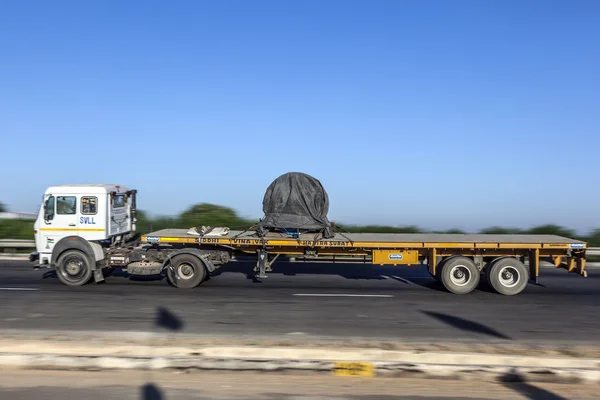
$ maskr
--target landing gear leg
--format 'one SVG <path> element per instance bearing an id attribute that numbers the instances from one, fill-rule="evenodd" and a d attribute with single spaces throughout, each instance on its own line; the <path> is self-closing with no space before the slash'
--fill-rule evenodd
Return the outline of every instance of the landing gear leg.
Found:
<path id="1" fill-rule="evenodd" d="M 258 259 L 257 264 L 254 269 L 255 273 L 255 279 L 260 280 L 268 277 L 267 273 L 272 271 L 271 265 L 275 262 L 279 255 L 276 255 L 273 259 L 269 261 L 267 252 L 265 249 L 257 250 Z"/>

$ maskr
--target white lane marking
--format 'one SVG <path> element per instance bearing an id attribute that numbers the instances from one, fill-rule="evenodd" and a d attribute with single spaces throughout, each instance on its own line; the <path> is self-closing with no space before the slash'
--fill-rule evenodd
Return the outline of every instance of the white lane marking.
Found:
<path id="1" fill-rule="evenodd" d="M 293 296 L 317 297 L 378 297 L 389 298 L 394 296 L 392 295 L 380 295 L 358 294 L 344 294 L 324 293 L 311 293 L 307 294 L 293 294 Z"/>
<path id="2" fill-rule="evenodd" d="M 28 288 L 10 287 L 0 287 L 0 291 L 38 291 L 41 289 L 33 288 Z"/>

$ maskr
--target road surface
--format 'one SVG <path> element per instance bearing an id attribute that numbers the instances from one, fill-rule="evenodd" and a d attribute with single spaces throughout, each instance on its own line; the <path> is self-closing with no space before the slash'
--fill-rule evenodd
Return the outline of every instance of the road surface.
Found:
<path id="1" fill-rule="evenodd" d="M 229 335 L 257 336 L 362 338 L 412 340 L 459 340 L 483 342 L 546 341 L 562 340 L 595 343 L 600 335 L 600 270 L 590 270 L 588 278 L 558 270 L 542 270 L 541 286 L 530 285 L 521 295 L 508 297 L 486 291 L 485 286 L 469 295 L 459 296 L 446 292 L 431 278 L 423 267 L 376 267 L 368 265 L 298 264 L 281 263 L 274 266 L 275 271 L 261 283 L 254 282 L 244 274 L 252 266 L 232 264 L 225 266 L 220 274 L 193 290 L 175 289 L 164 281 L 151 278 L 139 280 L 118 276 L 108 277 L 105 283 L 73 288 L 62 285 L 53 273 L 47 270 L 33 271 L 25 261 L 1 261 L 0 268 L 0 329 L 131 331 L 162 331 L 166 328 L 173 328 L 186 333 L 200 333 L 217 337 Z"/>
<path id="2" fill-rule="evenodd" d="M 570 399 L 588 400 L 597 399 L 598 385 L 571 385 L 551 383 L 490 383 L 475 381 L 458 381 L 397 378 L 365 378 L 322 376 L 298 376 L 271 374 L 212 372 L 181 374 L 169 372 L 96 372 L 40 371 L 4 371 L 0 375 L 0 398 L 7 400 L 41 399 L 86 400 L 242 400 L 501 400 L 509 399 L 562 400 Z"/>

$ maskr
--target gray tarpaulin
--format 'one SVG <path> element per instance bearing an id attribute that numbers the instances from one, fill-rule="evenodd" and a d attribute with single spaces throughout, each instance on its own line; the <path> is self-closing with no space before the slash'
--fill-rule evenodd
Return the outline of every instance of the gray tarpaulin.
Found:
<path id="1" fill-rule="evenodd" d="M 328 219 L 327 214 L 329 210 L 329 201 L 327 193 L 319 181 L 313 177 L 303 173 L 291 172 L 280 176 L 271 183 L 264 196 L 263 205 L 264 218 L 259 225 L 259 230 L 298 232 L 302 233 L 309 232 L 322 232 L 325 238 L 333 237 L 331 224 Z"/>

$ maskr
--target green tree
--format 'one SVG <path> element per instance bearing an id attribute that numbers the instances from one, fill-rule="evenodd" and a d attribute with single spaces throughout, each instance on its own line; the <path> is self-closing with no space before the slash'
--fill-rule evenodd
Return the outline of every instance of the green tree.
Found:
<path id="1" fill-rule="evenodd" d="M 33 240 L 34 238 L 33 228 L 34 222 L 29 220 L 0 219 L 0 239 L 8 239 L 29 240 Z"/>
<path id="2" fill-rule="evenodd" d="M 558 225 L 550 224 L 545 224 L 547 225 L 538 226 L 527 230 L 526 233 L 539 235 L 541 234 L 556 235 L 571 238 L 576 238 L 581 237 L 572 230 Z"/>
<path id="3" fill-rule="evenodd" d="M 136 221 L 137 219 L 136 226 L 138 231 L 141 230 L 145 230 L 149 229 L 150 220 L 147 213 L 143 210 L 136 210 Z"/>
<path id="4" fill-rule="evenodd" d="M 519 234 L 524 232 L 520 229 L 516 228 L 508 228 L 496 226 L 494 226 L 482 230 L 480 233 L 485 234 Z"/>
<path id="5" fill-rule="evenodd" d="M 455 228 L 454 229 L 444 230 L 446 231 L 442 231 L 439 233 L 450 234 L 465 234 L 465 232 L 459 229 Z"/>
<path id="6" fill-rule="evenodd" d="M 143 210 L 136 210 L 137 217 L 136 215 L 137 220 L 136 227 L 137 232 L 144 234 L 150 232 L 168 228 L 190 228 L 183 225 L 178 217 L 167 217 L 161 216 L 152 218 L 148 216 L 147 212 Z"/>
<path id="7" fill-rule="evenodd" d="M 587 240 L 590 247 L 600 247 L 600 229 L 596 229 L 588 236 Z"/>
<path id="8" fill-rule="evenodd" d="M 341 231 L 345 231 L 353 233 L 420 233 L 421 231 L 418 227 L 414 226 L 402 226 L 398 227 L 375 225 L 360 226 L 352 225 L 347 225 L 336 223 L 336 226 L 340 228 Z"/>
<path id="9" fill-rule="evenodd" d="M 204 225 L 209 226 L 225 226 L 234 229 L 241 229 L 249 227 L 253 223 L 250 221 L 239 217 L 233 209 L 227 207 L 206 203 L 201 203 L 191 207 L 179 216 L 179 224 L 186 228 L 196 227 Z"/>
<path id="10" fill-rule="evenodd" d="M 6 207 L 3 203 L 0 202 L 0 212 L 7 212 L 7 208 Z"/>

